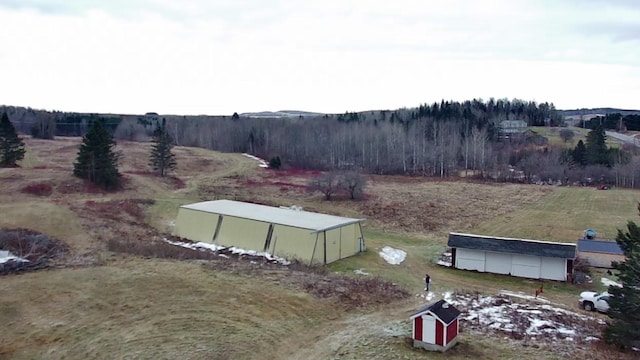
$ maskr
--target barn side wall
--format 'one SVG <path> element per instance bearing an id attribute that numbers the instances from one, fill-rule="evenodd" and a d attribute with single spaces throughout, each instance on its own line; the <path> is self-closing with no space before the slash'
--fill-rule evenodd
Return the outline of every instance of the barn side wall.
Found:
<path id="1" fill-rule="evenodd" d="M 540 278 L 545 279 L 561 281 L 567 281 L 567 259 L 560 258 L 556 258 L 542 257 L 541 260 L 540 274 Z"/>
<path id="2" fill-rule="evenodd" d="M 174 235 L 179 237 L 188 239 L 194 241 L 206 242 L 211 243 L 213 238 L 218 219 L 218 215 L 216 214 L 190 209 L 180 208 L 178 214 L 174 231 Z"/>
<path id="3" fill-rule="evenodd" d="M 602 268 L 612 268 L 611 262 L 616 261 L 620 262 L 625 260 L 624 255 L 611 254 L 603 253 L 593 252 L 579 251 L 579 258 L 588 262 L 590 266 Z"/>
<path id="4" fill-rule="evenodd" d="M 341 243 L 342 239 L 341 236 L 341 232 L 342 228 L 333 229 L 325 231 L 326 240 L 325 244 L 326 258 L 326 264 L 330 263 L 340 259 L 340 255 Z"/>
<path id="5" fill-rule="evenodd" d="M 264 246 L 269 227 L 269 223 L 229 216 L 224 216 L 221 225 L 218 236 L 216 240 L 216 244 L 226 246 L 232 246 L 247 250 L 253 250 L 261 252 L 264 250 Z"/>
<path id="6" fill-rule="evenodd" d="M 455 267 L 459 269 L 470 270 L 476 270 L 481 272 L 485 272 L 485 253 L 484 251 L 468 249 L 461 248 L 457 248 L 456 252 Z"/>
<path id="7" fill-rule="evenodd" d="M 511 275 L 521 277 L 538 279 L 540 276 L 541 259 L 537 256 L 524 255 L 516 254 L 512 254 L 512 268 Z"/>
<path id="8" fill-rule="evenodd" d="M 302 229 L 276 224 L 275 223 L 269 252 L 273 255 L 293 260 L 296 259 L 308 263 L 312 262 L 313 252 L 316 238 L 316 234 L 307 229 Z M 322 248 L 315 249 L 317 253 L 322 253 Z M 322 262 L 318 260 L 313 262 Z"/>
<path id="9" fill-rule="evenodd" d="M 360 232 L 360 227 L 358 223 L 353 224 L 341 227 L 341 242 L 340 259 L 355 255 L 361 251 L 360 247 L 360 239 L 362 236 Z"/>
<path id="10" fill-rule="evenodd" d="M 555 258 L 506 253 L 490 252 L 472 249 L 456 248 L 455 253 L 454 266 L 459 269 L 495 273 L 527 278 L 566 281 L 568 270 L 567 259 L 561 258 Z"/>

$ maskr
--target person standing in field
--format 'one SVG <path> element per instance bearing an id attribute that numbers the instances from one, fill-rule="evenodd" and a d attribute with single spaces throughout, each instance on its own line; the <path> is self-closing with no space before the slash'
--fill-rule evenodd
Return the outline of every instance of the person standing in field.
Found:
<path id="1" fill-rule="evenodd" d="M 425 279 L 425 291 L 429 291 L 430 283 L 430 279 L 431 281 L 430 275 L 427 273 L 425 276 L 424 281 Z"/>

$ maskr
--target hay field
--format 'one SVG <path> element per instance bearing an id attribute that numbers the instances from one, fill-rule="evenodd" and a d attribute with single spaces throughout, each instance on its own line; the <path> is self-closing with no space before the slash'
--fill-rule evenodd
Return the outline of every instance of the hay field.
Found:
<path id="1" fill-rule="evenodd" d="M 145 258 L 107 251 L 106 244 L 112 238 L 125 238 L 130 241 L 152 241 L 169 230 L 181 203 L 223 198 L 256 201 L 273 205 L 299 205 L 307 210 L 368 219 L 365 230 L 369 252 L 329 265 L 329 271 L 352 275 L 356 268 L 395 282 L 414 294 L 422 294 L 422 273 L 431 272 L 435 292 L 463 290 L 490 293 L 503 289 L 529 292 L 539 285 L 531 280 L 451 270 L 434 265 L 446 245 L 448 231 L 460 231 L 561 241 L 576 239 L 588 226 L 608 235 L 628 221 L 637 219 L 635 204 L 640 198 L 637 192 L 618 190 L 603 191 L 505 184 L 485 184 L 400 177 L 370 176 L 365 201 L 339 199 L 327 202 L 319 195 L 305 192 L 306 181 L 317 173 L 299 170 L 277 171 L 261 169 L 255 161 L 239 154 L 226 154 L 184 147 L 175 148 L 179 169 L 169 178 L 154 177 L 147 165 L 149 144 L 120 141 L 117 148 L 124 154 L 120 169 L 126 184 L 121 192 L 103 193 L 70 175 L 80 138 L 62 138 L 52 141 L 25 139 L 28 152 L 22 168 L 0 170 L 0 228 L 27 228 L 54 236 L 69 245 L 68 266 L 0 277 L 0 359 L 149 358 L 237 359 L 424 358 L 426 354 L 409 348 L 402 337 L 388 331 L 407 321 L 410 313 L 424 304 L 424 299 L 416 296 L 398 302 L 355 310 L 344 309 L 336 299 L 321 299 L 287 285 L 276 275 L 210 269 L 205 262 Z M 475 358 L 483 359 L 520 357 L 524 359 L 563 358 L 561 354 L 525 348 L 507 339 L 487 339 L 462 332 L 459 347 L 445 356 L 452 359 Z M 568 284 L 550 283 L 545 296 L 572 309 L 578 289 Z M 408 258 L 400 265 L 389 265 L 377 255 L 383 245 L 405 250 Z M 48 196 L 38 196 L 23 192 L 26 185 L 49 184 L 53 190 Z M 127 213 L 122 206 L 134 198 L 148 205 L 142 213 Z"/>

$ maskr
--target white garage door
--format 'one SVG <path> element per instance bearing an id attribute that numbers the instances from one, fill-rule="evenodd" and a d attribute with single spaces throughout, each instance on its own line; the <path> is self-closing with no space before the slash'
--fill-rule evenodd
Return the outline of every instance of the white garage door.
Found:
<path id="1" fill-rule="evenodd" d="M 531 278 L 537 279 L 540 278 L 540 273 L 541 261 L 540 257 L 532 256 L 512 254 L 512 264 L 511 275 L 515 276 Z"/>
<path id="2" fill-rule="evenodd" d="M 495 273 L 500 274 L 510 274 L 512 269 L 512 254 L 503 253 L 487 252 L 486 255 L 486 265 L 485 267 L 487 272 Z"/>
<path id="3" fill-rule="evenodd" d="M 472 270 L 476 270 L 481 272 L 485 272 L 485 253 L 484 251 L 465 249 L 457 248 L 456 251 L 455 267 L 459 269 Z"/>
<path id="4" fill-rule="evenodd" d="M 540 277 L 544 279 L 558 280 L 562 281 L 566 280 L 566 264 L 565 259 L 558 258 L 554 258 L 542 257 L 541 262 Z"/>

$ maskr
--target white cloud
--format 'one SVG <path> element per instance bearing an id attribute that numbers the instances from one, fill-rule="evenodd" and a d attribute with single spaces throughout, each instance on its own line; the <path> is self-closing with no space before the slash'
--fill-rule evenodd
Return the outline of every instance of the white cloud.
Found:
<path id="1" fill-rule="evenodd" d="M 293 109 L 326 112 L 362 111 L 373 109 L 391 109 L 448 99 L 459 100 L 495 97 L 554 102 L 558 108 L 609 106 L 637 108 L 636 95 L 640 89 L 639 38 L 637 20 L 640 10 L 635 2 L 570 1 L 566 2 L 521 0 L 427 2 L 416 0 L 383 1 L 331 0 L 321 2 L 284 0 L 266 2 L 253 0 L 204 1 L 150 0 L 126 1 L 11 1 L 0 2 L 0 22 L 6 30 L 0 34 L 0 77 L 4 84 L 0 89 L 0 96 L 5 104 L 71 111 L 196 114 L 227 114 L 250 111 Z"/>

